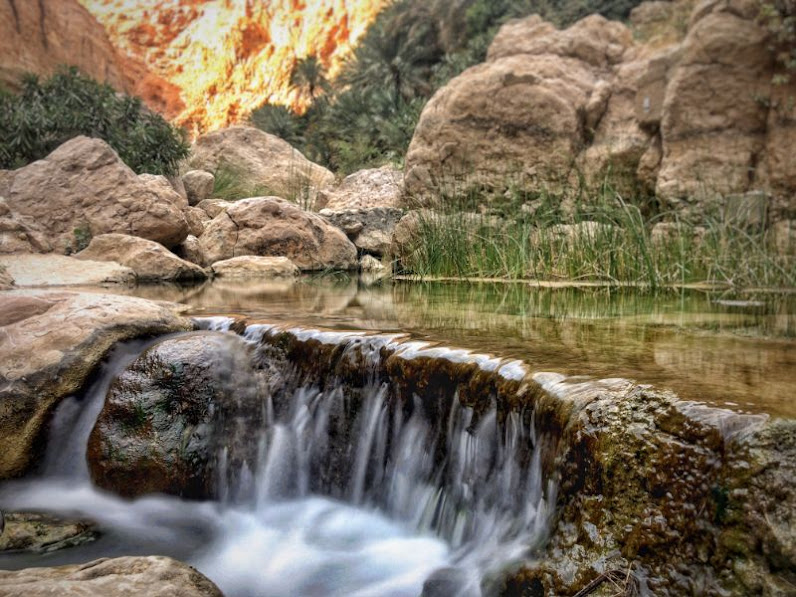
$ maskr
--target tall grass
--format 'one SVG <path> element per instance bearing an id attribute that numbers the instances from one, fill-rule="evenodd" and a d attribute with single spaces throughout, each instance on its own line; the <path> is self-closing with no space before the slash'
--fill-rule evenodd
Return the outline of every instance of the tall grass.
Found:
<path id="1" fill-rule="evenodd" d="M 609 189 L 603 189 L 598 195 L 569 206 L 560 196 L 544 193 L 534 195 L 512 194 L 506 199 L 484 205 L 484 196 L 478 192 L 444 198 L 442 210 L 419 210 L 414 237 L 410 245 L 399 257 L 399 270 L 423 277 L 450 277 L 593 281 L 640 284 L 654 288 L 672 285 L 703 283 L 734 288 L 767 287 L 796 288 L 796 260 L 776 253 L 770 231 L 760 226 L 747 228 L 719 212 L 707 215 L 699 225 L 678 221 L 674 214 L 647 216 L 635 205 L 631 205 Z M 652 233 L 654 225 L 664 221 L 669 223 Z"/>
<path id="2" fill-rule="evenodd" d="M 313 208 L 315 192 L 310 179 L 312 164 L 308 165 L 304 170 L 299 166 L 291 165 L 288 175 L 288 188 L 277 191 L 264 184 L 251 182 L 248 176 L 232 164 L 222 162 L 216 169 L 214 173 L 215 178 L 212 198 L 230 201 L 253 197 L 270 196 L 277 196 L 297 204 L 305 210 L 309 210 Z"/>

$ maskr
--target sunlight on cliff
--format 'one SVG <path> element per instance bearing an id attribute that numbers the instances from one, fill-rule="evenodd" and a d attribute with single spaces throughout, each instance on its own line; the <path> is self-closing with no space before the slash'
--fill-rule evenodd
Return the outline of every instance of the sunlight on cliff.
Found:
<path id="1" fill-rule="evenodd" d="M 195 134 L 217 129 L 239 121 L 265 101 L 289 105 L 300 111 L 307 101 L 289 85 L 290 74 L 296 60 L 313 55 L 318 57 L 332 77 L 338 72 L 343 61 L 387 0 L 161 0 L 147 2 L 136 0 L 79 0 L 104 26 L 113 44 L 121 50 L 145 63 L 148 69 L 182 89 L 181 98 L 185 107 L 173 120 Z"/>

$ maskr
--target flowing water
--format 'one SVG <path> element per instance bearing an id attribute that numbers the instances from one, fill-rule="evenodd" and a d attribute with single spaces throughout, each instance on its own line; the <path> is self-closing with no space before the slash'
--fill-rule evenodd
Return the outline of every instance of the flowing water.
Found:
<path id="1" fill-rule="evenodd" d="M 418 596 L 430 577 L 439 594 L 480 596 L 482 578 L 532 553 L 546 538 L 556 486 L 541 473 L 541 453 L 544 446 L 534 426 L 518 413 L 512 413 L 498 426 L 494 410 L 480 416 L 454 399 L 441 433 L 430 422 L 419 402 L 408 409 L 391 406 L 388 384 L 371 375 L 363 390 L 360 411 L 349 423 L 352 430 L 342 445 L 335 437 L 335 419 L 345 406 L 344 388 L 335 382 L 324 387 L 298 384 L 282 409 L 277 408 L 269 394 L 259 396 L 265 416 L 260 428 L 240 424 L 217 455 L 218 501 L 192 502 L 165 496 L 152 496 L 126 501 L 93 487 L 86 463 L 86 443 L 112 380 L 153 342 L 132 342 L 117 347 L 84 395 L 63 401 L 56 413 L 45 458 L 38 476 L 0 486 L 0 506 L 14 510 L 43 510 L 96 520 L 102 533 L 97 542 L 47 555 L 0 555 L 0 567 L 9 568 L 83 562 L 92 558 L 128 554 L 165 554 L 185 560 L 209 576 L 229 596 L 337 595 Z M 376 370 L 380 352 L 392 337 L 364 337 L 353 347 L 368 358 L 363 374 Z M 241 442 L 255 443 L 257 458 L 234 465 L 228 451 Z M 309 331 L 294 332 L 303 339 L 335 343 L 349 334 Z M 423 354 L 424 344 L 408 342 L 398 345 L 401 358 L 410 359 Z M 243 337 L 257 347 L 270 326 L 252 325 Z M 328 454 L 344 448 L 350 455 L 350 466 L 343 472 Z M 210 318 L 200 322 L 205 329 L 225 331 L 233 320 Z M 496 370 L 502 361 L 474 356 L 483 369 Z M 458 359 L 467 353 L 452 350 L 445 358 Z M 508 379 L 512 373 L 511 364 L 501 367 Z"/>

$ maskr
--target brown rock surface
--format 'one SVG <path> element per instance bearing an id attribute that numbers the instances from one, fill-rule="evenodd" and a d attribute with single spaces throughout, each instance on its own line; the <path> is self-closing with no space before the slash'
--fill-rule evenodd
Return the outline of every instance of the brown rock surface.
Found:
<path id="1" fill-rule="evenodd" d="M 318 189 L 332 185 L 335 176 L 328 170 L 310 161 L 284 140 L 252 127 L 234 126 L 201 136 L 195 142 L 190 164 L 193 168 L 214 172 L 221 166 L 229 168 L 247 184 L 262 187 L 270 193 L 284 198 L 313 204 Z"/>
<path id="2" fill-rule="evenodd" d="M 294 204 L 276 197 L 260 197 L 237 201 L 216 216 L 208 225 L 199 242 L 208 264 L 242 255 L 286 256 L 302 270 L 351 269 L 356 267 L 356 249 L 343 232 L 316 215 L 302 210 Z"/>
<path id="3" fill-rule="evenodd" d="M 316 209 L 347 210 L 352 209 L 382 207 L 401 207 L 403 203 L 403 197 L 404 185 L 402 172 L 387 166 L 380 168 L 361 170 L 346 177 L 339 185 L 326 188 L 320 191 L 315 205 Z"/>
<path id="4" fill-rule="evenodd" d="M 10 212 L 32 224 L 46 237 L 50 246 L 45 249 L 63 253 L 78 248 L 81 238 L 112 232 L 130 234 L 172 246 L 180 243 L 188 233 L 187 223 L 181 211 L 182 199 L 163 177 L 139 177 L 121 161 L 111 147 L 103 141 L 80 136 L 66 142 L 45 158 L 14 171 L 0 181 L 0 195 L 4 196 Z"/>
<path id="5" fill-rule="evenodd" d="M 212 269 L 215 276 L 226 278 L 291 278 L 300 274 L 299 269 L 287 257 L 269 257 L 245 255 L 212 263 Z"/>
<path id="6" fill-rule="evenodd" d="M 65 520 L 45 514 L 33 512 L 8 512 L 4 514 L 5 522 L 5 528 L 0 535 L 0 552 L 11 551 L 49 552 L 86 543 L 94 540 L 97 535 L 91 522 L 83 520 Z"/>
<path id="7" fill-rule="evenodd" d="M 0 330 L 0 440 L 3 446 L 0 456 L 0 479 L 20 475 L 28 469 L 42 448 L 41 433 L 53 409 L 61 399 L 79 390 L 90 373 L 110 348 L 119 340 L 189 329 L 192 323 L 176 314 L 178 306 L 129 297 L 84 293 L 34 291 L 11 291 L 0 302 L 0 321 L 4 324 Z"/>
<path id="8" fill-rule="evenodd" d="M 193 206 L 210 197 L 212 193 L 215 181 L 215 178 L 212 173 L 201 170 L 190 170 L 183 175 L 182 179 L 186 192 L 189 204 Z"/>
<path id="9" fill-rule="evenodd" d="M 119 284 L 129 284 L 134 282 L 136 277 L 135 272 L 130 268 L 112 261 L 82 261 L 73 257 L 54 254 L 19 254 L 15 255 L 0 255 L 0 263 L 14 279 L 17 286 L 42 287 Z"/>
<path id="10" fill-rule="evenodd" d="M 31 568 L 17 571 L 0 571 L 0 597 L 16 597 L 22 595 L 30 597 L 40 597 L 56 595 L 60 597 L 129 597 L 135 595 L 146 595 L 150 597 L 223 597 L 222 593 L 210 580 L 193 568 L 174 559 L 162 556 L 128 556 L 111 559 L 104 558 L 83 564 L 54 567 Z"/>
<path id="11" fill-rule="evenodd" d="M 188 261 L 183 260 L 158 243 L 144 239 L 123 234 L 112 233 L 95 236 L 91 241 L 88 247 L 76 255 L 77 259 L 93 261 L 110 261 L 119 263 L 132 269 L 139 280 L 170 280 L 203 279 L 207 277 L 206 272 L 200 267 Z"/>

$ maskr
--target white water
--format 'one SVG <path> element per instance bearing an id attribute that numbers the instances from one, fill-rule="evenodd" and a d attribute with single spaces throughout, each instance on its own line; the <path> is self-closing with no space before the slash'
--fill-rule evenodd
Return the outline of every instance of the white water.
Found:
<path id="1" fill-rule="evenodd" d="M 188 561 L 216 582 L 227 596 L 418 596 L 426 579 L 436 571 L 454 569 L 455 586 L 447 594 L 478 596 L 481 576 L 527 555 L 545 536 L 555 489 L 542 483 L 539 442 L 513 413 L 500 431 L 492 411 L 476 422 L 473 410 L 455 405 L 445 426 L 447 467 L 434 462 L 435 439 L 418 403 L 409 416 L 387 406 L 388 386 L 374 383 L 366 389 L 348 453 L 349 472 L 340 471 L 340 481 L 327 488 L 328 496 L 318 495 L 317 469 L 328 461 L 330 427 L 344 398 L 341 388 L 300 387 L 294 394 L 289 411 L 277 419 L 269 396 L 263 397 L 267 423 L 263 429 L 241 429 L 243 440 L 258 442 L 257 460 L 229 471 L 224 450 L 217 454 L 221 500 L 214 502 L 188 502 L 174 497 L 150 496 L 128 502 L 91 486 L 85 461 L 86 442 L 112 379 L 146 346 L 139 342 L 116 351 L 80 404 L 75 398 L 65 401 L 57 412 L 42 477 L 0 485 L 0 507 L 13 510 L 36 509 L 91 518 L 99 524 L 104 536 L 96 543 L 43 557 L 0 555 L 0 567 L 14 568 L 84 561 L 96 557 L 126 554 L 167 554 Z M 356 346 L 374 360 L 379 350 L 363 338 Z M 258 342 L 269 328 L 260 326 L 247 332 L 248 341 Z M 517 458 L 518 445 L 536 445 L 531 458 Z M 224 321 L 212 320 L 212 328 L 225 329 Z"/>

